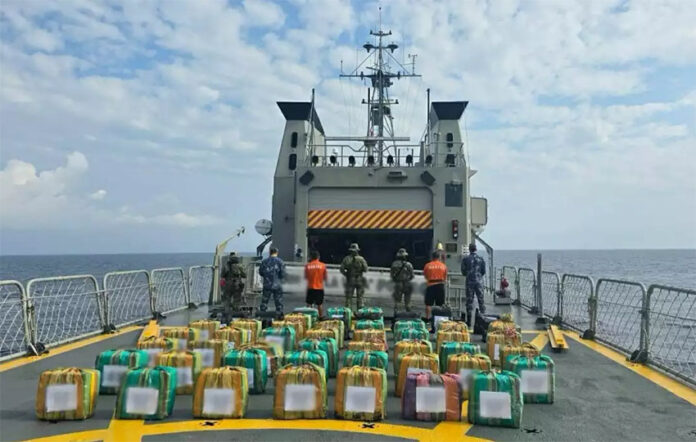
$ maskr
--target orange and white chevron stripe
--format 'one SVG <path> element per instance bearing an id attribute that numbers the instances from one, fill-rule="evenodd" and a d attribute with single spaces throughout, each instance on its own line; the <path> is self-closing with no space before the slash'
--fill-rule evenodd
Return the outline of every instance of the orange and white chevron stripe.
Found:
<path id="1" fill-rule="evenodd" d="M 427 229 L 432 228 L 432 215 L 430 211 L 424 210 L 355 210 L 325 209 L 323 210 L 309 210 L 308 215 L 307 227 L 311 229 Z"/>

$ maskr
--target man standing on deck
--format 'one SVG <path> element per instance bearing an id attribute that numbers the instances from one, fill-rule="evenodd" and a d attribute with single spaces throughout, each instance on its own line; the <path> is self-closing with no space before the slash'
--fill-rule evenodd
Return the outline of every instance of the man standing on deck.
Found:
<path id="1" fill-rule="evenodd" d="M 478 299 L 479 313 L 485 314 L 485 307 L 482 286 L 482 279 L 486 272 L 486 265 L 484 259 L 477 255 L 477 249 L 475 243 L 469 244 L 469 255 L 462 260 L 461 267 L 461 272 L 466 278 L 466 299 L 467 321 L 470 327 L 473 326 L 474 319 L 472 315 L 473 313 L 473 306 L 474 296 Z"/>
<path id="2" fill-rule="evenodd" d="M 224 314 L 224 322 L 228 324 L 231 320 L 232 312 L 239 310 L 241 303 L 244 286 L 244 280 L 246 277 L 246 273 L 235 252 L 231 252 L 224 268 L 221 274 L 222 278 Z"/>
<path id="3" fill-rule="evenodd" d="M 319 251 L 313 250 L 310 253 L 310 260 L 305 266 L 305 277 L 307 284 L 306 303 L 308 307 L 316 306 L 318 311 L 319 317 L 323 316 L 322 306 L 324 299 L 324 283 L 327 277 L 326 265 L 319 260 Z"/>
<path id="4" fill-rule="evenodd" d="M 259 268 L 259 273 L 263 280 L 263 285 L 262 298 L 260 307 L 260 311 L 265 312 L 271 295 L 273 296 L 277 315 L 283 315 L 283 303 L 282 280 L 286 277 L 285 264 L 278 256 L 278 248 L 271 247 L 270 252 L 270 256 L 262 261 Z"/>
<path id="5" fill-rule="evenodd" d="M 445 302 L 445 283 L 447 279 L 447 267 L 440 259 L 440 252 L 436 250 L 432 254 L 432 260 L 425 265 L 423 272 L 427 285 L 425 296 L 425 318 L 426 322 L 430 320 L 432 305 L 443 306 Z"/>
<path id="6" fill-rule="evenodd" d="M 363 304 L 363 298 L 366 281 L 364 275 L 368 269 L 368 265 L 365 259 L 359 255 L 359 247 L 357 243 L 352 243 L 349 248 L 349 254 L 343 260 L 341 264 L 340 271 L 346 278 L 345 285 L 345 307 L 351 308 L 353 292 L 355 292 L 357 300 L 356 303 L 358 309 L 362 308 Z"/>
<path id="7" fill-rule="evenodd" d="M 410 304 L 411 300 L 412 284 L 411 282 L 414 277 L 414 272 L 413 265 L 407 259 L 408 255 L 405 249 L 401 247 L 396 254 L 396 260 L 392 263 L 390 271 L 391 277 L 394 284 L 393 298 L 394 302 L 394 316 L 396 317 L 399 304 L 403 295 L 405 308 L 406 312 L 411 312 L 411 306 Z"/>

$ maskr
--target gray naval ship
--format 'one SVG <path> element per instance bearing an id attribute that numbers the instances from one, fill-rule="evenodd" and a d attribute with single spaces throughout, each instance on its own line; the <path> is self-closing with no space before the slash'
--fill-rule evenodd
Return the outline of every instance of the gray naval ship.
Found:
<path id="1" fill-rule="evenodd" d="M 388 391 L 385 420 L 373 423 L 334 419 L 335 379 L 327 379 L 328 407 L 326 420 L 273 420 L 272 413 L 275 385 L 270 378 L 265 394 L 250 395 L 244 419 L 192 420 L 192 396 L 177 395 L 172 415 L 161 421 L 114 419 L 115 396 L 99 395 L 93 418 L 77 421 L 49 422 L 37 420 L 34 412 L 37 381 L 42 370 L 70 366 L 93 368 L 96 355 L 108 349 L 133 348 L 141 337 L 156 335 L 163 329 L 216 315 L 219 302 L 219 271 L 225 263 L 225 249 L 244 229 L 218 246 L 213 264 L 192 267 L 108 272 L 99 279 L 92 275 L 75 275 L 0 283 L 0 440 L 103 440 L 108 441 L 173 440 L 392 441 L 525 440 L 532 441 L 695 440 L 696 434 L 696 306 L 696 291 L 625 281 L 506 266 L 493 268 L 492 251 L 479 236 L 488 219 L 486 199 L 472 197 L 470 181 L 475 172 L 470 167 L 460 123 L 467 101 L 429 101 L 424 137 L 414 142 L 393 132 L 397 100 L 389 94 L 394 81 L 416 75 L 412 64 L 406 68 L 391 55 L 398 48 L 381 29 L 371 33 L 373 43 L 365 43 L 366 62 L 343 76 L 366 81 L 367 128 L 362 135 L 329 136 L 324 130 L 314 101 L 277 103 L 286 120 L 274 178 L 272 219 L 259 222 L 256 230 L 264 236 L 258 254 L 272 241 L 288 264 L 284 287 L 286 312 L 304 304 L 303 266 L 307 249 L 319 250 L 329 269 L 326 305 L 342 305 L 343 279 L 336 266 L 352 242 L 358 242 L 370 266 L 365 303 L 391 310 L 391 287 L 387 268 L 398 248 L 406 248 L 417 270 L 422 267 L 431 251 L 441 249 L 450 272 L 446 298 L 456 315 L 462 314 L 465 289 L 458 269 L 467 244 L 476 240 L 486 247 L 489 269 L 485 295 L 489 313 L 512 313 L 524 339 L 555 359 L 555 400 L 553 404 L 524 404 L 521 428 L 503 428 L 468 424 L 464 402 L 461 421 L 439 422 L 404 420 L 401 415 L 401 400 L 394 395 L 395 375 L 391 361 L 388 365 Z M 257 259 L 247 259 L 246 306 L 254 313 L 261 288 Z M 509 280 L 514 304 L 500 303 L 494 289 L 503 278 Z M 418 306 L 423 292 L 423 276 L 417 272 L 413 306 Z M 563 353 L 550 353 L 562 337 L 570 347 Z M 549 332 L 541 319 L 554 320 L 562 329 Z M 479 344 L 483 337 L 473 333 L 471 341 Z M 389 332 L 389 349 L 395 345 Z"/>

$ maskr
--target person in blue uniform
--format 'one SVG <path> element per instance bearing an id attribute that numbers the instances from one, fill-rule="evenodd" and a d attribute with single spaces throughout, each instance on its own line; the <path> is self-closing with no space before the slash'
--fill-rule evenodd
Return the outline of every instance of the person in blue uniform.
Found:
<path id="1" fill-rule="evenodd" d="M 474 295 L 477 299 L 480 313 L 485 314 L 485 308 L 483 292 L 483 277 L 486 273 L 486 265 L 484 259 L 477 255 L 477 246 L 473 243 L 469 245 L 469 255 L 464 258 L 461 263 L 461 272 L 466 278 L 466 299 L 467 321 L 473 324 L 473 316 L 472 318 Z"/>
<path id="2" fill-rule="evenodd" d="M 270 252 L 270 256 L 262 260 L 259 269 L 259 274 L 263 279 L 263 286 L 261 303 L 260 307 L 260 311 L 265 312 L 269 301 L 272 295 L 275 304 L 276 312 L 283 315 L 283 299 L 282 282 L 285 278 L 286 274 L 285 265 L 283 261 L 278 257 L 278 248 L 271 247 Z"/>

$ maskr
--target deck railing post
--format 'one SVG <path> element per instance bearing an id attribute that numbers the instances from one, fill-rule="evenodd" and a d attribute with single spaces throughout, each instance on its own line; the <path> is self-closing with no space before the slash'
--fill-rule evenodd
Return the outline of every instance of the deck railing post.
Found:
<path id="1" fill-rule="evenodd" d="M 521 305 L 520 283 L 519 272 L 518 268 L 516 266 L 515 268 L 515 278 L 514 283 L 516 295 L 516 298 L 513 304 L 518 306 Z"/>

